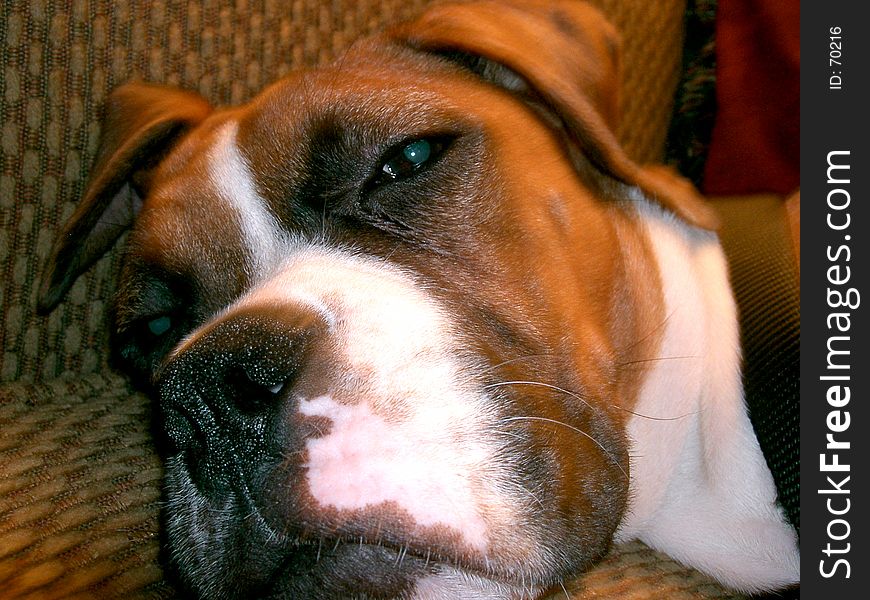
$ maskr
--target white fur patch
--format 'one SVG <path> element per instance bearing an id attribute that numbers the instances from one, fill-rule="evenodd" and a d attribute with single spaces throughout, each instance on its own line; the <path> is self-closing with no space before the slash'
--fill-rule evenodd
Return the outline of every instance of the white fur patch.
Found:
<path id="1" fill-rule="evenodd" d="M 300 412 L 308 416 L 321 416 L 330 419 L 332 426 L 327 436 L 310 440 L 307 444 L 309 461 L 306 465 L 310 492 L 321 504 L 341 510 L 373 507 L 390 501 L 406 510 L 419 526 L 446 526 L 462 534 L 463 540 L 478 550 L 485 550 L 488 543 L 488 528 L 481 514 L 468 470 L 485 458 L 478 449 L 464 452 L 453 446 L 452 438 L 457 425 L 450 411 L 425 410 L 415 414 L 412 419 L 392 422 L 374 413 L 366 400 L 350 405 L 338 403 L 326 396 L 300 403 Z"/>
<path id="2" fill-rule="evenodd" d="M 244 244 L 249 254 L 249 276 L 255 278 L 278 260 L 285 236 L 274 215 L 269 211 L 265 200 L 257 191 L 251 169 L 242 155 L 236 143 L 238 123 L 230 120 L 218 130 L 214 144 L 209 152 L 209 172 L 213 184 L 220 195 L 236 213 Z"/>
<path id="3" fill-rule="evenodd" d="M 631 444 L 632 501 L 617 535 L 619 542 L 637 538 L 675 558 L 708 573 L 734 588 L 753 591 L 799 582 L 799 553 L 796 535 L 775 502 L 776 488 L 750 424 L 743 399 L 737 315 L 728 280 L 726 261 L 715 235 L 692 229 L 658 209 L 649 206 L 639 210 L 660 269 L 667 321 L 658 361 L 644 383 L 635 413 L 663 420 L 633 416 L 627 425 Z"/>
<path id="4" fill-rule="evenodd" d="M 329 346 L 339 355 L 333 387 L 318 398 L 299 398 L 301 414 L 328 418 L 333 423 L 328 435 L 308 441 L 307 477 L 312 497 L 323 505 L 339 509 L 363 509 L 391 501 L 409 513 L 420 526 L 446 526 L 456 531 L 470 548 L 485 552 L 490 541 L 489 521 L 504 525 L 517 521 L 518 502 L 506 494 L 507 465 L 500 437 L 481 433 L 495 430 L 485 394 L 473 383 L 475 366 L 456 351 L 457 328 L 413 278 L 385 261 L 292 239 L 283 231 L 256 188 L 251 171 L 236 143 L 238 123 L 231 121 L 219 128 L 208 157 L 212 184 L 237 215 L 244 245 L 250 255 L 249 275 L 255 286 L 218 318 L 228 318 L 235 310 L 279 304 L 316 312 L 327 325 Z M 196 333 L 181 344 L 177 353 L 195 341 Z"/>
<path id="5" fill-rule="evenodd" d="M 457 328 L 429 294 L 411 276 L 380 259 L 299 242 L 283 248 L 287 257 L 269 278 L 240 299 L 226 314 L 256 306 L 294 305 L 320 314 L 328 329 L 324 336 L 336 365 L 320 397 L 298 398 L 301 415 L 325 417 L 332 423 L 326 435 L 308 440 L 307 480 L 311 496 L 323 506 L 342 510 L 365 509 L 390 501 L 408 513 L 421 526 L 445 526 L 458 533 L 468 546 L 485 554 L 491 540 L 491 522 L 503 528 L 517 522 L 524 502 L 510 493 L 510 452 L 504 448 L 508 438 L 490 433 L 497 429 L 490 401 L 473 375 L 479 368 L 457 348 Z"/>

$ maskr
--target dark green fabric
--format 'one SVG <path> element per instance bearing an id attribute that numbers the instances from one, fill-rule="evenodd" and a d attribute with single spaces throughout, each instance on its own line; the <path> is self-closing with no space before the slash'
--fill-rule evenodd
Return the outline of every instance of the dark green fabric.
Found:
<path id="1" fill-rule="evenodd" d="M 720 236 L 729 261 L 732 282 L 738 305 L 744 361 L 743 373 L 745 393 L 751 421 L 777 487 L 780 502 L 793 526 L 800 532 L 800 487 L 799 416 L 800 300 L 799 277 L 790 239 L 786 213 L 782 200 L 774 195 L 743 198 L 719 199 L 714 203 L 724 221 Z"/>

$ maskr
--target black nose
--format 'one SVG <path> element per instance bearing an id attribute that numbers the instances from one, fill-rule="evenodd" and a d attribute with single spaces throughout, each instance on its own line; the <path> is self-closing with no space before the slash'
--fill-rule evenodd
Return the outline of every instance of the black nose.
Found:
<path id="1" fill-rule="evenodd" d="M 293 384 L 305 361 L 306 351 L 322 331 L 322 321 L 314 315 L 286 310 L 257 311 L 249 310 L 205 326 L 182 344 L 161 370 L 157 382 L 164 428 L 172 454 L 181 454 L 195 484 L 205 493 L 237 487 L 271 457 L 280 455 L 280 448 L 274 447 L 281 409 L 291 398 Z"/>

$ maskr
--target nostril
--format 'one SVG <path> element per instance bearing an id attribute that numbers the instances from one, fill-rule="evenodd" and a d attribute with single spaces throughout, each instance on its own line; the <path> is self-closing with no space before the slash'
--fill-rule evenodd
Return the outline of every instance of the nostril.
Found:
<path id="1" fill-rule="evenodd" d="M 265 372 L 260 363 L 256 363 L 250 366 L 236 365 L 228 368 L 224 376 L 223 385 L 229 396 L 233 398 L 238 410 L 249 415 L 261 412 L 266 409 L 279 399 L 288 382 L 289 377 L 273 373 Z"/>

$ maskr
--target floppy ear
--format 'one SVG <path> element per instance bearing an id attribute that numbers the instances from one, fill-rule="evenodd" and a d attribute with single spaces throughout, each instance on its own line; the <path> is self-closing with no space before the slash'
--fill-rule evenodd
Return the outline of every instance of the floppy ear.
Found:
<path id="1" fill-rule="evenodd" d="M 37 302 L 40 312 L 48 312 L 57 305 L 79 275 L 111 248 L 123 231 L 130 227 L 141 206 L 143 198 L 147 191 L 149 173 L 183 132 L 203 120 L 212 110 L 208 103 L 198 95 L 171 88 L 131 82 L 115 90 L 108 99 L 99 149 L 82 201 L 64 227 L 52 250 L 42 276 Z"/>
<path id="2" fill-rule="evenodd" d="M 712 230 L 718 225 L 714 213 L 692 185 L 674 173 L 661 167 L 641 168 L 626 155 L 615 137 L 618 121 L 618 77 L 619 43 L 617 32 L 595 8 L 576 0 L 481 1 L 437 5 L 423 13 L 418 19 L 394 28 L 390 33 L 393 39 L 417 49 L 449 57 L 465 65 L 487 80 L 525 98 L 549 115 L 597 169 L 619 181 L 640 188 L 646 196 L 693 225 Z"/>

